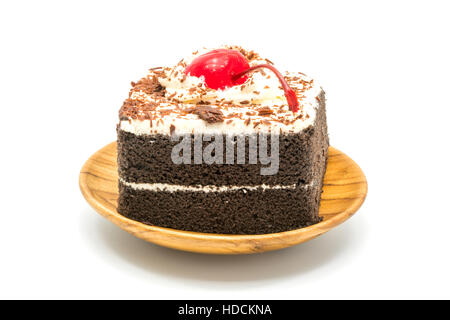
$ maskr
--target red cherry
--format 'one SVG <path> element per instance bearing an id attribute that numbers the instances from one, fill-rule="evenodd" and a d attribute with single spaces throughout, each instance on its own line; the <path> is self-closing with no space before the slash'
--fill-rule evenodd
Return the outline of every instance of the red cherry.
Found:
<path id="1" fill-rule="evenodd" d="M 249 65 L 247 60 L 239 51 L 228 49 L 217 49 L 199 56 L 193 60 L 191 64 L 186 67 L 185 73 L 197 77 L 204 76 L 206 85 L 212 89 L 218 89 L 222 90 L 229 87 L 242 84 L 246 81 L 247 77 L 240 77 L 237 79 L 233 80 L 233 77 L 237 74 L 248 69 Z"/>
<path id="2" fill-rule="evenodd" d="M 278 78 L 283 88 L 290 110 L 294 112 L 298 111 L 299 102 L 295 93 L 289 86 L 281 73 L 274 67 L 268 64 L 263 64 L 250 67 L 246 58 L 239 51 L 228 49 L 217 49 L 199 56 L 193 60 L 191 64 L 186 67 L 185 73 L 197 77 L 203 76 L 205 80 L 205 84 L 212 89 L 223 89 L 237 85 L 243 84 L 248 79 L 247 73 L 248 73 L 260 68 L 266 68 L 272 71 Z"/>

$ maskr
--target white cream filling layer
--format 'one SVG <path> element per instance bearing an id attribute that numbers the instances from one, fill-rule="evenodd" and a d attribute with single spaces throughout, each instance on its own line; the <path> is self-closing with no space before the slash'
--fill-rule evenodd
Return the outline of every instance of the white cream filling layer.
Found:
<path id="1" fill-rule="evenodd" d="M 119 177 L 120 182 L 129 187 L 136 190 L 158 191 L 173 192 L 181 191 L 194 192 L 203 192 L 207 193 L 212 192 L 227 192 L 231 191 L 244 190 L 244 192 L 247 190 L 251 191 L 258 190 L 270 190 L 291 189 L 295 189 L 297 186 L 297 184 L 285 185 L 265 185 L 265 184 L 249 186 L 238 186 L 234 185 L 226 186 L 218 186 L 212 185 L 200 186 L 202 185 L 194 186 L 189 186 L 172 184 L 158 183 L 136 183 L 128 182 Z M 313 180 L 311 183 L 300 186 L 300 188 L 307 189 L 315 185 L 317 181 Z"/>

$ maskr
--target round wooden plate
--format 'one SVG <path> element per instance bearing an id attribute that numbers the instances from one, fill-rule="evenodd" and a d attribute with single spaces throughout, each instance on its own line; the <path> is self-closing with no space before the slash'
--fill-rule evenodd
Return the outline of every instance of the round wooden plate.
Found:
<path id="1" fill-rule="evenodd" d="M 163 246 L 186 251 L 214 254 L 247 254 L 280 249 L 295 245 L 312 239 L 332 229 L 352 216 L 361 207 L 367 193 L 367 181 L 362 171 L 356 163 L 342 152 L 332 147 L 329 148 L 329 157 L 319 213 L 323 218 L 322 222 L 308 227 L 285 232 L 259 235 L 230 235 L 190 232 L 147 225 L 127 218 L 117 213 L 118 183 L 116 142 L 113 142 L 98 151 L 89 158 L 82 168 L 79 179 L 80 188 L 86 200 L 96 211 L 121 228 L 141 239 Z"/>

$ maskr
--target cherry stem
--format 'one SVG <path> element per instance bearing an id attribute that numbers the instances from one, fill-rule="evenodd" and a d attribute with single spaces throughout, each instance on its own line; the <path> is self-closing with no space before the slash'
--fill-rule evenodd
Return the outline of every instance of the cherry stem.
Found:
<path id="1" fill-rule="evenodd" d="M 261 64 L 252 67 L 231 77 L 233 82 L 237 80 L 248 73 L 261 68 L 266 68 L 272 71 L 276 75 L 280 82 L 283 88 L 289 107 L 292 112 L 297 112 L 299 104 L 297 97 L 293 89 L 290 88 L 282 74 L 273 66 L 268 64 Z"/>

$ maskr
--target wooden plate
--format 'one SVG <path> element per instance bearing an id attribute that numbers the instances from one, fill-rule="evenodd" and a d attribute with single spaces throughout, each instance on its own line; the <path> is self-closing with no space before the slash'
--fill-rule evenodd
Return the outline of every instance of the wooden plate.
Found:
<path id="1" fill-rule="evenodd" d="M 163 246 L 186 251 L 214 254 L 247 254 L 275 250 L 295 245 L 312 239 L 326 232 L 340 224 L 353 215 L 361 207 L 367 193 L 367 181 L 362 171 L 354 161 L 337 149 L 330 147 L 327 171 L 325 177 L 320 209 L 320 215 L 324 218 L 322 222 L 308 227 L 285 232 L 259 235 L 226 235 L 191 232 L 147 225 L 124 217 L 117 212 L 118 183 L 116 143 L 113 142 L 98 151 L 89 158 L 82 168 L 79 179 L 80 188 L 86 200 L 96 211 L 121 228 L 141 239 Z"/>

